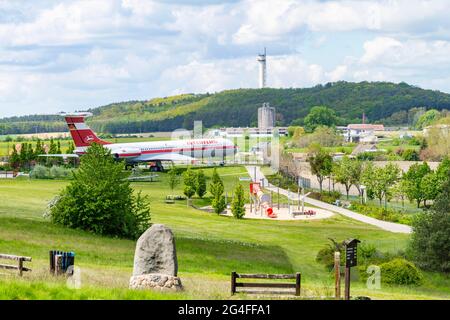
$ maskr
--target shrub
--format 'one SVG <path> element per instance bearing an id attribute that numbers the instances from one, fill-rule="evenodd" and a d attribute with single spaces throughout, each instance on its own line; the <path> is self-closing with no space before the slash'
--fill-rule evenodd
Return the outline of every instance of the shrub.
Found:
<path id="1" fill-rule="evenodd" d="M 66 178 L 70 176 L 72 171 L 69 169 L 62 167 L 56 166 L 52 166 L 50 170 L 50 176 L 57 179 Z"/>
<path id="2" fill-rule="evenodd" d="M 40 165 L 36 165 L 30 173 L 30 178 L 37 179 L 49 179 L 50 177 L 50 171 L 47 167 Z"/>
<path id="3" fill-rule="evenodd" d="M 129 175 L 124 170 L 123 163 L 115 161 L 108 150 L 97 144 L 93 144 L 82 158 L 80 167 L 74 175 L 74 180 L 61 192 L 56 201 L 51 204 L 49 210 L 51 219 L 53 223 L 84 230 L 99 234 L 136 239 L 150 226 L 150 212 L 148 199 L 140 194 L 134 194 L 129 181 L 125 178 Z"/>
<path id="4" fill-rule="evenodd" d="M 356 212 L 378 219 L 387 221 L 405 224 L 410 225 L 412 224 L 412 216 L 408 214 L 388 208 L 386 209 L 382 207 L 365 204 L 365 205 L 361 204 L 358 202 L 351 202 L 350 209 Z"/>
<path id="5" fill-rule="evenodd" d="M 407 149 L 403 151 L 401 155 L 405 161 L 419 161 L 420 159 L 419 153 L 416 151 L 412 149 Z"/>
<path id="6" fill-rule="evenodd" d="M 331 271 L 334 267 L 334 254 L 336 249 L 334 245 L 330 244 L 328 244 L 328 245 L 321 249 L 317 254 L 316 258 L 316 262 L 317 262 L 324 265 L 327 270 Z M 345 266 L 345 249 L 343 245 L 342 244 L 338 244 L 339 252 L 341 253 L 340 258 L 341 266 Z"/>
<path id="7" fill-rule="evenodd" d="M 323 193 L 317 192 L 311 192 L 308 197 L 311 198 L 325 202 L 329 203 L 333 203 L 337 200 L 340 199 L 341 194 L 337 191 L 330 191 L 332 192 L 325 191 L 321 192 Z"/>
<path id="8" fill-rule="evenodd" d="M 382 282 L 387 284 L 402 285 L 419 285 L 422 283 L 423 277 L 420 271 L 416 267 L 413 263 L 406 260 L 397 258 L 391 261 L 384 263 L 380 265 L 381 271 L 381 278 Z"/>
<path id="9" fill-rule="evenodd" d="M 34 179 L 61 179 L 72 178 L 72 169 L 70 169 L 54 165 L 50 169 L 42 165 L 36 165 L 30 173 L 30 177 Z"/>

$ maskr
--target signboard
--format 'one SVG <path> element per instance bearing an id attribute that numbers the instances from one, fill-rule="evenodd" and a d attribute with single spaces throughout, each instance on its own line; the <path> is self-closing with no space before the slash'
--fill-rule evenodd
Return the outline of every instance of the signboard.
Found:
<path id="1" fill-rule="evenodd" d="M 345 242 L 346 252 L 346 267 L 351 268 L 349 267 L 353 267 L 357 265 L 357 245 L 360 241 L 356 239 L 351 239 Z"/>

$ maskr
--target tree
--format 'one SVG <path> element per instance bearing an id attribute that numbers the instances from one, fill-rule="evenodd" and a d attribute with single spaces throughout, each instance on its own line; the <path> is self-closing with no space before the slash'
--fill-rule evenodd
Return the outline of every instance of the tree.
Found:
<path id="1" fill-rule="evenodd" d="M 216 167 L 215 169 L 214 167 L 213 172 L 210 185 L 209 184 L 209 189 L 210 193 L 214 196 L 214 193 L 213 186 L 217 183 L 221 184 L 223 188 L 223 182 L 217 172 Z"/>
<path id="2" fill-rule="evenodd" d="M 245 198 L 243 186 L 240 184 L 238 184 L 235 189 L 234 191 L 234 195 L 231 208 L 232 213 L 235 218 L 240 219 L 244 217 L 245 215 Z"/>
<path id="3" fill-rule="evenodd" d="M 309 114 L 305 117 L 304 122 L 306 127 L 309 131 L 313 131 L 319 126 L 329 126 L 327 127 L 334 126 L 337 122 L 337 117 L 335 111 L 325 106 L 313 106 L 309 112 Z"/>
<path id="4" fill-rule="evenodd" d="M 135 194 L 127 178 L 128 174 L 124 169 L 124 163 L 116 162 L 111 155 L 109 150 L 100 145 L 94 143 L 87 149 L 87 153 L 81 159 L 80 168 L 73 175 L 74 179 L 60 194 L 50 206 L 50 216 L 53 223 L 84 230 L 98 234 L 137 239 L 150 225 L 150 210 L 148 198 L 139 193 Z"/>
<path id="5" fill-rule="evenodd" d="M 381 207 L 383 198 L 385 201 L 385 205 L 386 207 L 388 198 L 392 196 L 392 188 L 399 179 L 400 169 L 397 165 L 390 163 L 383 167 L 376 167 L 370 162 L 365 168 L 362 177 L 362 182 L 366 185 L 367 189 L 367 193 L 369 197 L 378 199 Z"/>
<path id="6" fill-rule="evenodd" d="M 212 184 L 219 183 L 223 185 L 223 183 L 215 167 L 213 170 L 212 178 L 211 183 Z"/>
<path id="7" fill-rule="evenodd" d="M 38 163 L 42 164 L 44 161 L 44 157 L 39 157 L 40 155 L 44 155 L 45 153 L 44 147 L 42 141 L 38 138 L 36 142 L 35 152 L 34 150 L 35 157 Z"/>
<path id="8" fill-rule="evenodd" d="M 195 190 L 198 197 L 203 198 L 207 191 L 206 177 L 202 169 L 197 171 L 195 185 L 196 190 Z"/>
<path id="9" fill-rule="evenodd" d="M 420 116 L 415 125 L 416 129 L 422 129 L 425 127 L 430 125 L 434 122 L 439 119 L 440 115 L 440 113 L 438 110 L 432 109 L 425 112 L 425 113 Z"/>
<path id="10" fill-rule="evenodd" d="M 189 198 L 190 198 L 195 194 L 196 190 L 196 177 L 195 173 L 190 169 L 192 168 L 188 168 L 184 173 L 183 175 L 184 185 L 183 193 Z"/>
<path id="11" fill-rule="evenodd" d="M 450 158 L 447 156 L 445 156 L 442 161 L 439 165 L 436 170 L 436 175 L 438 180 L 438 184 L 437 186 L 439 189 L 439 193 L 441 190 L 443 185 L 448 178 L 448 177 L 450 170 Z"/>
<path id="12" fill-rule="evenodd" d="M 403 176 L 403 178 L 407 184 L 407 196 L 410 201 L 416 201 L 418 209 L 420 207 L 420 203 L 425 199 L 425 195 L 422 188 L 422 180 L 427 174 L 431 172 L 430 168 L 426 162 L 422 164 L 413 164 Z"/>
<path id="13" fill-rule="evenodd" d="M 332 158 L 330 154 L 317 145 L 310 146 L 310 149 L 308 155 L 308 161 L 310 165 L 311 169 L 311 173 L 317 177 L 320 187 L 320 192 L 322 192 L 322 187 L 323 181 L 325 177 L 330 175 L 332 171 Z"/>
<path id="14" fill-rule="evenodd" d="M 75 150 L 75 146 L 73 142 L 71 142 L 73 141 L 69 142 L 68 147 L 66 151 L 67 154 L 73 154 Z"/>
<path id="15" fill-rule="evenodd" d="M 420 182 L 420 189 L 422 190 L 423 196 L 424 205 L 426 208 L 426 201 L 429 200 L 433 200 L 436 198 L 440 191 L 438 176 L 437 177 L 436 173 L 431 171 L 422 178 Z"/>
<path id="16" fill-rule="evenodd" d="M 407 197 L 408 188 L 408 184 L 407 181 L 402 178 L 395 184 L 392 190 L 393 194 L 393 196 L 401 200 L 402 202 L 402 206 L 404 209 L 404 202 Z"/>
<path id="17" fill-rule="evenodd" d="M 169 186 L 173 194 L 173 191 L 175 188 L 179 183 L 180 182 L 179 175 L 176 169 L 175 168 L 171 168 L 168 173 L 169 182 Z"/>
<path id="18" fill-rule="evenodd" d="M 16 169 L 20 167 L 20 157 L 17 151 L 16 146 L 17 145 L 13 145 L 12 150 L 12 152 L 9 159 L 9 162 L 14 169 Z"/>
<path id="19" fill-rule="evenodd" d="M 50 140 L 49 154 L 57 154 L 58 152 L 58 147 L 56 143 L 54 141 L 52 137 Z"/>
<path id="20" fill-rule="evenodd" d="M 418 214 L 417 218 L 413 221 L 413 231 L 410 242 L 408 247 L 408 251 L 417 265 L 424 269 L 449 273 L 450 271 L 450 171 L 441 192 L 437 197 L 431 211 Z"/>
<path id="21" fill-rule="evenodd" d="M 335 181 L 341 184 L 345 187 L 345 189 L 347 196 L 347 200 L 349 196 L 350 187 L 351 188 L 353 184 L 353 161 L 352 159 L 351 161 L 349 157 L 343 157 L 342 160 L 334 164 L 332 170 L 334 178 Z"/>
<path id="22" fill-rule="evenodd" d="M 59 154 L 61 154 L 62 153 L 61 148 L 61 144 L 59 140 L 58 139 L 57 144 L 56 153 Z"/>
<path id="23" fill-rule="evenodd" d="M 213 197 L 212 202 L 211 204 L 214 209 L 215 213 L 219 214 L 223 212 L 223 211 L 226 207 L 225 198 L 223 195 L 224 191 L 224 187 L 222 183 L 220 182 L 215 182 L 217 183 L 212 183 L 210 186 L 210 192 L 212 193 Z"/>

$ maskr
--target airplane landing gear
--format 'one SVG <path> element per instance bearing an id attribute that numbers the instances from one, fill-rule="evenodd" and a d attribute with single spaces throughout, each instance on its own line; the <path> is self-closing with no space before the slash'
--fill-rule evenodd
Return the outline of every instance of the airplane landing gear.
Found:
<path id="1" fill-rule="evenodd" d="M 151 165 L 150 170 L 152 172 L 163 172 L 164 170 L 164 168 L 161 162 L 162 161 L 156 161 Z"/>

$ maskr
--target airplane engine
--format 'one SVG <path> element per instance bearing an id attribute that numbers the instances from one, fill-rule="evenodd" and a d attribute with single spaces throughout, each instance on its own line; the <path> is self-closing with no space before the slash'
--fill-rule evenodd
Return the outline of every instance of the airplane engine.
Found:
<path id="1" fill-rule="evenodd" d="M 115 159 L 119 159 L 132 158 L 140 156 L 142 153 L 142 151 L 138 148 L 118 148 L 120 149 L 115 149 L 111 150 L 111 154 L 113 155 Z"/>

